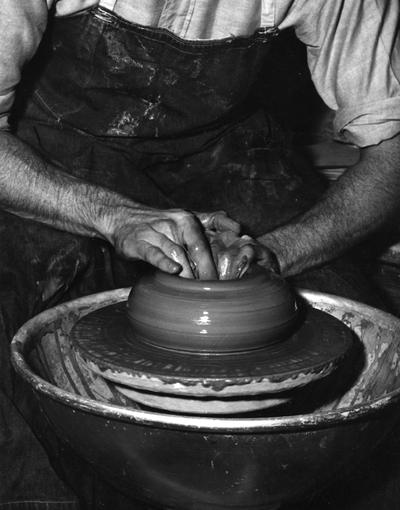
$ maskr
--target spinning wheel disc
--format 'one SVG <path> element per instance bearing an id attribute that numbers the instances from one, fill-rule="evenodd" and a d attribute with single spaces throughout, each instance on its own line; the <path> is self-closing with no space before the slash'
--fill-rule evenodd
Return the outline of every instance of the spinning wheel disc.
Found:
<path id="1" fill-rule="evenodd" d="M 327 375 L 334 370 L 350 349 L 353 342 L 352 333 L 343 323 L 326 313 L 310 308 L 306 310 L 305 318 L 297 331 L 285 340 L 256 350 L 216 354 L 196 354 L 161 348 L 143 341 L 134 332 L 127 317 L 125 302 L 95 311 L 82 318 L 72 330 L 71 338 L 77 353 L 91 370 L 116 383 L 133 388 L 166 394 L 179 395 L 228 397 L 280 392 L 304 385 Z"/>

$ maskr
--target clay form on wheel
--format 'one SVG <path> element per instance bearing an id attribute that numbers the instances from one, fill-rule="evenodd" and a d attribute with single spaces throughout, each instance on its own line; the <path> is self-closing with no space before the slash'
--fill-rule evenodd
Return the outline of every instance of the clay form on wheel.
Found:
<path id="1" fill-rule="evenodd" d="M 256 274 L 243 281 L 221 282 L 196 282 L 157 273 L 151 277 L 143 279 L 131 293 L 128 302 L 102 308 L 82 318 L 71 331 L 71 339 L 76 350 L 89 369 L 121 387 L 125 395 L 131 387 L 131 399 L 136 392 L 151 392 L 148 403 L 163 408 L 162 395 L 170 397 L 164 406 L 184 406 L 184 397 L 193 399 L 236 399 L 237 411 L 244 409 L 246 397 L 265 394 L 264 407 L 270 406 L 275 400 L 267 396 L 299 387 L 326 376 L 334 370 L 349 351 L 353 341 L 352 333 L 344 324 L 326 313 L 307 307 L 301 317 L 297 317 L 296 299 L 283 279 L 269 274 Z M 204 400 L 198 402 L 199 414 L 229 408 L 228 402 L 221 402 L 221 407 L 204 405 Z M 189 405 L 193 411 L 197 405 L 195 400 Z M 280 396 L 276 394 L 276 404 L 281 403 Z M 254 404 L 262 406 L 262 398 Z M 250 398 L 246 410 L 251 410 Z M 235 413 L 235 405 L 230 408 Z"/>
<path id="2" fill-rule="evenodd" d="M 207 281 L 185 279 L 159 272 L 142 278 L 132 290 L 128 300 L 127 312 L 134 331 L 145 342 L 159 347 L 188 352 L 209 354 L 235 352 L 263 348 L 287 335 L 292 327 L 297 315 L 297 308 L 294 295 L 284 279 L 265 271 L 261 271 L 239 280 Z"/>

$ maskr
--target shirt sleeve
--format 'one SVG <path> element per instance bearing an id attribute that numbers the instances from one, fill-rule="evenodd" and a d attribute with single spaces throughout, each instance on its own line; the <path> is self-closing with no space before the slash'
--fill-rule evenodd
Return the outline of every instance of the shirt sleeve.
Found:
<path id="1" fill-rule="evenodd" d="M 33 56 L 40 42 L 47 23 L 48 12 L 53 0 L 2 0 L 0 22 L 0 129 L 8 129 L 8 117 L 13 104 L 16 88 L 20 81 L 23 67 Z"/>
<path id="2" fill-rule="evenodd" d="M 400 133 L 400 0 L 306 0 L 294 0 L 281 26 L 294 25 L 297 36 L 306 44 L 310 71 L 317 90 L 328 106 L 336 112 L 334 124 L 335 132 L 338 139 L 362 147 L 377 144 Z"/>

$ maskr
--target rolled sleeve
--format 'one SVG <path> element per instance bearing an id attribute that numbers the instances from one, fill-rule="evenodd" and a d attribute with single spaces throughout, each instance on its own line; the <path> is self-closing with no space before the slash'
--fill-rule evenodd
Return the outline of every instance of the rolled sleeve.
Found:
<path id="1" fill-rule="evenodd" d="M 338 140 L 350 143 L 362 147 L 376 144 L 381 141 L 389 139 L 400 133 L 400 96 L 397 96 L 366 103 L 361 103 L 353 107 L 343 108 L 337 112 L 334 122 L 334 127 Z"/>
<path id="2" fill-rule="evenodd" d="M 312 2 L 305 0 L 293 1 L 292 16 L 297 35 L 307 46 L 309 68 L 315 85 L 319 93 L 329 107 L 336 111 L 334 126 L 337 139 L 362 147 L 377 144 L 400 133 L 400 41 L 399 37 L 400 15 L 399 0 L 316 0 Z"/>
<path id="3" fill-rule="evenodd" d="M 41 40 L 47 21 L 48 10 L 51 4 L 51 0 L 2 0 L 0 22 L 0 129 L 8 129 L 8 117 L 14 101 L 16 89 L 20 81 L 23 67 L 33 56 Z"/>

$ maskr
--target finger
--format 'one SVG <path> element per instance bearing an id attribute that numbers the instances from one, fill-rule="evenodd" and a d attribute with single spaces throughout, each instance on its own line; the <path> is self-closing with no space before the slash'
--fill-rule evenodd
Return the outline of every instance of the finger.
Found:
<path id="1" fill-rule="evenodd" d="M 185 250 L 180 245 L 173 242 L 170 238 L 163 234 L 155 231 L 150 235 L 148 236 L 148 240 L 152 242 L 152 244 L 158 246 L 163 252 L 166 256 L 174 261 L 180 265 L 182 269 L 179 275 L 186 278 L 193 278 L 194 274 L 192 268 L 192 264 Z"/>
<path id="2" fill-rule="evenodd" d="M 221 242 L 217 237 L 215 232 L 209 230 L 205 232 L 211 251 L 215 267 L 217 268 L 218 264 L 218 258 L 219 254 L 223 249 L 224 251 L 224 246 Z"/>
<path id="3" fill-rule="evenodd" d="M 186 246 L 189 259 L 192 261 L 197 269 L 198 278 L 203 279 L 217 279 L 217 273 L 208 241 L 206 239 L 200 224 L 194 217 L 187 217 L 183 227 L 183 242 Z"/>
<path id="4" fill-rule="evenodd" d="M 213 220 L 213 228 L 218 231 L 231 231 L 237 233 L 235 234 L 239 234 L 241 229 L 240 223 L 234 220 L 225 214 L 223 215 L 219 214 L 214 216 Z"/>
<path id="5" fill-rule="evenodd" d="M 139 239 L 135 239 L 135 249 L 139 258 L 148 262 L 156 267 L 171 273 L 179 273 L 179 275 L 188 278 L 193 278 L 192 270 L 184 249 L 172 241 L 166 236 L 150 228 L 141 233 Z"/>
<path id="6" fill-rule="evenodd" d="M 228 280 L 232 278 L 230 277 L 231 271 L 231 259 L 228 252 L 224 251 L 226 252 L 220 252 L 218 255 L 218 264 L 217 266 L 218 276 L 220 280 Z"/>
<path id="7" fill-rule="evenodd" d="M 251 262 L 251 260 L 245 255 L 243 255 L 240 259 L 237 265 L 237 267 L 235 273 L 235 278 L 238 279 L 242 278 L 242 276 L 246 273 L 250 266 Z"/>
<path id="8" fill-rule="evenodd" d="M 218 266 L 219 279 L 237 279 L 242 277 L 256 258 L 257 242 L 249 236 L 245 235 L 238 237 L 237 235 L 230 232 L 224 232 L 218 235 L 218 237 L 225 246 L 225 250 L 221 250 L 221 255 Z"/>
<path id="9" fill-rule="evenodd" d="M 158 221 L 153 223 L 152 228 L 157 237 L 153 234 L 152 242 L 160 242 L 161 247 L 175 260 L 181 264 L 182 268 L 181 277 L 192 278 L 198 277 L 196 264 L 192 260 L 189 253 L 181 246 L 174 241 L 178 240 L 181 244 L 185 244 L 181 226 L 182 222 L 181 215 L 187 215 L 192 218 L 192 214 L 185 211 L 170 211 L 173 213 L 172 217 Z M 174 217 L 177 213 L 179 214 L 178 218 Z"/>
<path id="10" fill-rule="evenodd" d="M 165 253 L 158 247 L 150 244 L 145 241 L 141 241 L 138 247 L 138 253 L 141 259 L 149 263 L 155 267 L 159 269 L 168 273 L 174 274 L 178 274 L 182 272 L 182 266 L 178 263 L 172 259 L 165 255 Z"/>
<path id="11" fill-rule="evenodd" d="M 221 259 L 218 265 L 218 270 L 220 279 L 236 279 L 240 278 L 245 274 L 249 267 L 256 259 L 256 250 L 253 244 L 247 244 L 238 248 L 227 250 L 223 257 Z"/>
<path id="12" fill-rule="evenodd" d="M 219 211 L 211 213 L 200 213 L 199 218 L 204 228 L 209 229 L 213 229 L 219 231 L 231 230 L 237 234 L 239 233 L 241 228 L 239 223 L 228 216 L 225 211 Z"/>
<path id="13" fill-rule="evenodd" d="M 256 242 L 248 236 L 237 237 L 239 236 L 232 231 L 218 232 L 207 230 L 206 234 L 209 241 L 215 263 L 216 262 L 219 279 L 225 279 L 240 278 L 248 268 L 248 266 L 252 261 L 244 252 L 242 256 L 240 256 L 240 251 L 241 247 L 247 244 L 255 244 Z M 232 265 L 234 264 L 238 265 L 236 271 L 232 273 Z M 235 262 L 236 257 L 240 258 Z"/>
<path id="14" fill-rule="evenodd" d="M 238 247 L 239 247 L 244 244 L 248 244 L 246 240 L 243 238 L 246 236 L 238 237 L 238 234 L 230 230 L 226 231 L 220 232 L 217 232 L 215 235 L 226 248 L 230 247 L 234 245 Z"/>

